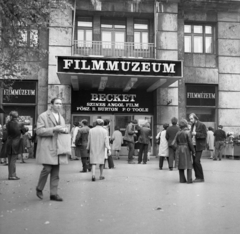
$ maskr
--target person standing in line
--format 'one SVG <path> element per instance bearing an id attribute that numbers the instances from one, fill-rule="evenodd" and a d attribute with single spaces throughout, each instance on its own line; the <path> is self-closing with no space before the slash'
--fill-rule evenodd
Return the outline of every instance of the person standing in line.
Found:
<path id="1" fill-rule="evenodd" d="M 220 160 L 221 162 L 223 152 L 224 144 L 227 137 L 226 138 L 226 134 L 224 130 L 223 129 L 222 131 L 223 127 L 222 125 L 219 125 L 217 130 L 214 132 L 215 140 L 215 155 L 213 160 L 216 161 L 218 157 L 219 162 Z"/>
<path id="2" fill-rule="evenodd" d="M 115 126 L 115 130 L 112 135 L 111 139 L 112 143 L 112 151 L 115 151 L 115 155 L 116 159 L 120 159 L 120 155 L 121 147 L 123 143 L 123 137 L 119 127 L 117 126 Z"/>
<path id="3" fill-rule="evenodd" d="M 210 154 L 210 159 L 213 159 L 214 149 L 214 141 L 215 141 L 214 137 L 215 139 L 213 129 L 212 127 L 208 127 L 207 136 L 207 149 L 209 150 Z"/>
<path id="4" fill-rule="evenodd" d="M 135 147 L 135 141 L 134 136 L 136 133 L 135 128 L 135 124 L 137 124 L 137 121 L 135 120 L 131 120 L 131 122 L 127 125 L 124 137 L 124 141 L 127 143 L 128 149 L 128 163 L 131 164 L 135 164 L 134 160 L 133 162 L 133 158 Z"/>
<path id="5" fill-rule="evenodd" d="M 88 137 L 90 128 L 88 126 L 88 121 L 85 119 L 84 118 L 81 122 L 82 127 L 78 129 L 78 130 L 75 142 L 77 142 L 77 144 L 79 148 L 80 155 L 82 163 L 82 171 L 79 172 L 83 173 L 86 173 L 87 171 L 91 171 L 91 168 L 89 160 L 89 154 L 87 149 Z"/>
<path id="6" fill-rule="evenodd" d="M 8 156 L 8 168 L 9 174 L 8 179 L 11 180 L 17 180 L 21 179 L 16 175 L 16 162 L 18 155 L 23 153 L 23 144 L 21 136 L 23 128 L 24 128 L 24 124 L 19 121 L 18 118 L 19 116 L 17 111 L 11 111 L 9 115 L 11 120 L 7 122 L 6 126 L 7 134 L 6 149 L 6 153 Z"/>
<path id="7" fill-rule="evenodd" d="M 72 129 L 71 130 L 71 160 L 78 160 L 77 156 L 76 155 L 76 144 L 75 144 L 77 133 L 78 135 L 79 125 L 80 125 L 79 122 L 75 122 L 73 125 Z"/>
<path id="8" fill-rule="evenodd" d="M 6 152 L 6 148 L 7 134 L 6 125 L 4 125 L 2 129 L 2 137 L 1 141 L 2 145 L 0 153 L 0 157 L 1 163 L 2 164 L 5 166 L 8 166 L 8 158 Z"/>
<path id="9" fill-rule="evenodd" d="M 177 125 L 178 119 L 175 117 L 174 116 L 171 120 L 172 126 L 168 127 L 166 131 L 166 138 L 168 142 L 169 152 L 169 166 L 170 170 L 173 170 L 173 166 L 175 159 L 175 149 L 172 148 L 171 145 L 178 131 L 180 130 L 178 126 Z"/>
<path id="10" fill-rule="evenodd" d="M 169 154 L 168 141 L 166 139 L 166 131 L 169 126 L 169 124 L 165 123 L 163 126 L 163 130 L 160 134 L 160 139 L 159 152 L 158 156 L 159 154 L 159 169 L 162 170 L 165 157 L 167 159 L 169 167 L 169 170 L 172 170 L 170 169 L 169 160 Z"/>
<path id="11" fill-rule="evenodd" d="M 199 120 L 195 113 L 191 113 L 189 116 L 189 119 L 192 124 L 191 129 L 192 142 L 194 146 L 195 150 L 195 156 L 193 156 L 193 166 L 195 174 L 196 180 L 195 178 L 194 182 L 204 182 L 204 176 L 202 167 L 201 163 L 200 159 L 201 160 L 202 151 L 205 149 L 206 149 L 207 129 L 205 125 L 201 122 Z"/>
<path id="12" fill-rule="evenodd" d="M 151 137 L 152 135 L 152 131 L 151 131 L 149 123 L 145 123 L 142 127 L 139 127 L 139 130 L 140 134 L 138 140 L 140 147 L 138 157 L 138 164 L 142 164 L 141 163 L 143 160 L 143 164 L 147 164 L 148 157 L 147 159 L 148 150 L 150 142 Z M 142 157 L 143 155 L 144 152 L 144 157 Z"/>
<path id="13" fill-rule="evenodd" d="M 29 132 L 29 128 L 28 127 L 24 127 L 22 131 L 22 135 L 23 149 L 23 153 L 21 155 L 21 163 L 27 163 L 23 160 L 25 159 L 28 159 L 29 157 L 29 153 L 31 146 L 31 136 Z"/>
<path id="14" fill-rule="evenodd" d="M 69 132 L 65 124 L 65 121 L 63 117 L 60 113 L 62 108 L 62 100 L 59 98 L 55 98 L 51 100 L 51 105 L 50 109 L 46 111 L 39 115 L 37 122 L 37 126 L 36 131 L 38 138 L 37 150 L 36 155 L 36 159 L 37 163 L 44 165 L 43 166 L 36 189 L 36 195 L 41 199 L 43 199 L 43 190 L 47 181 L 48 176 L 50 173 L 50 200 L 59 201 L 59 202 L 64 200 L 58 195 L 59 174 L 60 166 L 59 161 L 59 157 L 57 153 L 57 142 L 58 134 L 65 133 Z M 66 161 L 68 156 L 66 154 Z"/>
<path id="15" fill-rule="evenodd" d="M 177 145 L 176 152 L 176 167 L 177 167 L 179 171 L 180 183 L 192 183 L 192 167 L 193 169 L 192 162 L 192 154 L 193 156 L 195 155 L 195 151 L 191 140 L 190 132 L 188 128 L 188 122 L 184 119 L 179 122 L 179 126 L 181 130 L 177 132 L 175 142 L 176 140 L 176 147 Z M 187 170 L 187 181 L 184 174 L 184 170 Z"/>
<path id="16" fill-rule="evenodd" d="M 97 119 L 96 122 L 96 126 L 89 131 L 87 149 L 89 153 L 90 157 L 90 163 L 92 166 L 92 181 L 95 181 L 95 178 L 96 164 L 100 164 L 100 175 L 99 179 L 101 180 L 105 179 L 103 176 L 103 170 L 105 158 L 105 148 L 107 148 L 108 152 L 108 154 L 112 154 L 111 153 L 109 142 L 109 139 L 107 131 L 103 128 L 104 121 L 101 119 Z"/>

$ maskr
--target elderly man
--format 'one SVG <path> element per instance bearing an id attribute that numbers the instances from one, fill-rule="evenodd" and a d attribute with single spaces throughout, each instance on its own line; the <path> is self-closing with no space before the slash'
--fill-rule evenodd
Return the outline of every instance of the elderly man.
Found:
<path id="1" fill-rule="evenodd" d="M 226 134 L 224 130 L 223 129 L 222 131 L 223 127 L 222 125 L 219 125 L 217 130 L 214 132 L 215 140 L 215 155 L 213 160 L 216 161 L 218 157 L 219 161 L 221 161 L 222 157 L 223 149 L 224 147 L 224 143 L 226 139 Z"/>
<path id="2" fill-rule="evenodd" d="M 189 116 L 189 119 L 192 124 L 191 128 L 192 142 L 196 153 L 194 157 L 193 155 L 193 166 L 195 173 L 195 177 L 197 178 L 193 181 L 196 182 L 204 182 L 204 178 L 202 166 L 200 161 L 202 153 L 202 152 L 206 147 L 207 131 L 206 127 L 203 123 L 199 121 L 198 117 L 193 113 L 192 112 Z"/>
<path id="3" fill-rule="evenodd" d="M 59 167 L 60 169 L 59 161 L 59 157 L 57 153 L 57 138 L 59 133 L 67 133 L 68 129 L 66 128 L 64 119 L 60 113 L 62 106 L 62 102 L 60 98 L 55 98 L 51 100 L 51 108 L 45 112 L 41 114 L 38 118 L 37 123 L 36 133 L 38 137 L 38 140 L 36 156 L 37 163 L 43 164 L 43 169 L 41 172 L 38 184 L 36 188 L 36 195 L 41 199 L 43 199 L 43 194 L 42 192 L 44 188 L 49 174 L 50 174 L 50 200 L 59 201 L 64 201 L 57 193 L 59 180 Z M 66 156 L 65 156 L 67 161 L 67 154 Z"/>
<path id="4" fill-rule="evenodd" d="M 103 170 L 105 158 L 105 147 L 108 151 L 108 154 L 111 154 L 109 143 L 109 139 L 107 131 L 103 128 L 104 121 L 101 119 L 97 119 L 96 122 L 96 126 L 89 131 L 87 149 L 90 154 L 90 163 L 92 166 L 92 181 L 95 181 L 95 176 L 96 164 L 100 164 L 100 180 L 104 180 L 103 174 Z"/>

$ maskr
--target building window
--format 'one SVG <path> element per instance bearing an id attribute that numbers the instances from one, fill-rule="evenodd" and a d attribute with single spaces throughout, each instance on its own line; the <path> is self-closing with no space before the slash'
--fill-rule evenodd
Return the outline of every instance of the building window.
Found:
<path id="1" fill-rule="evenodd" d="M 103 18 L 101 25 L 102 46 L 103 49 L 107 49 L 124 50 L 125 36 L 125 32 L 126 28 L 125 21 L 118 21 L 114 22 L 114 20 L 104 20 Z"/>
<path id="2" fill-rule="evenodd" d="M 19 30 L 20 36 L 21 37 L 19 41 L 19 46 L 24 47 L 37 47 L 38 45 L 38 30 L 34 29 L 27 28 L 25 29 L 26 28 Z"/>
<path id="3" fill-rule="evenodd" d="M 149 39 L 149 35 L 148 28 L 149 30 L 148 23 L 146 22 L 136 21 L 134 24 L 134 48 L 137 49 L 143 49 L 147 50 L 148 48 Z"/>
<path id="4" fill-rule="evenodd" d="M 77 33 L 78 47 L 92 47 L 92 19 L 90 18 L 79 18 L 77 22 Z"/>
<path id="5" fill-rule="evenodd" d="M 187 24 L 185 25 L 184 26 L 184 52 L 187 53 L 203 53 L 210 54 L 214 53 L 214 44 L 213 46 L 214 38 L 214 27 L 210 25 L 193 25 Z"/>

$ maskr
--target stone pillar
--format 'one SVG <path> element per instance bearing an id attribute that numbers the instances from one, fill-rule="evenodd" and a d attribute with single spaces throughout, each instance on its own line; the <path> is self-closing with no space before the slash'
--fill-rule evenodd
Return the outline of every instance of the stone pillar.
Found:
<path id="1" fill-rule="evenodd" d="M 160 9 L 162 12 L 157 13 L 157 18 L 156 16 L 157 21 L 156 44 L 156 58 L 163 60 L 178 60 L 178 3 L 162 3 Z M 164 123 L 170 123 L 172 117 L 178 117 L 178 82 L 174 83 L 167 88 L 160 88 L 156 90 L 156 103 L 155 114 L 156 118 L 155 123 L 158 130 Z"/>
<path id="2" fill-rule="evenodd" d="M 66 55 L 71 56 L 72 34 L 72 10 L 68 9 L 64 13 L 56 10 L 51 16 L 52 20 L 51 21 L 49 32 L 49 51 L 48 74 L 48 104 L 50 104 L 51 99 L 55 97 L 60 97 L 63 102 L 63 115 L 65 119 L 67 124 L 69 124 L 71 120 L 71 87 L 68 85 L 61 85 L 56 73 L 57 60 L 56 56 L 62 56 Z"/>
<path id="3" fill-rule="evenodd" d="M 224 130 L 227 132 L 229 131 L 233 132 L 238 136 L 240 133 L 239 121 L 240 111 L 240 101 L 239 103 L 240 95 L 240 54 L 240 24 L 239 11 L 240 9 L 236 9 L 236 13 L 232 12 L 225 12 L 227 13 L 219 12 L 218 15 L 218 46 L 219 52 L 218 50 L 219 58 L 218 56 L 219 70 L 219 110 L 218 123 L 224 126 Z"/>

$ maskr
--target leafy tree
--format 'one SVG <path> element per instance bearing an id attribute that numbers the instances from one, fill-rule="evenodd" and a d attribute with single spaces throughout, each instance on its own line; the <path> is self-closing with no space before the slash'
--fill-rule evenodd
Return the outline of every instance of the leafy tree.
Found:
<path id="1" fill-rule="evenodd" d="M 35 66 L 39 66 L 46 57 L 48 53 L 48 48 L 41 43 L 43 37 L 47 35 L 47 31 L 49 27 L 52 13 L 57 10 L 66 15 L 66 9 L 72 8 L 72 4 L 71 0 L 0 0 L 0 67 L 0 79 L 4 81 L 2 83 L 4 86 L 11 85 L 13 79 L 22 79 L 30 73 L 31 68 L 27 65 L 29 61 L 34 62 Z"/>

